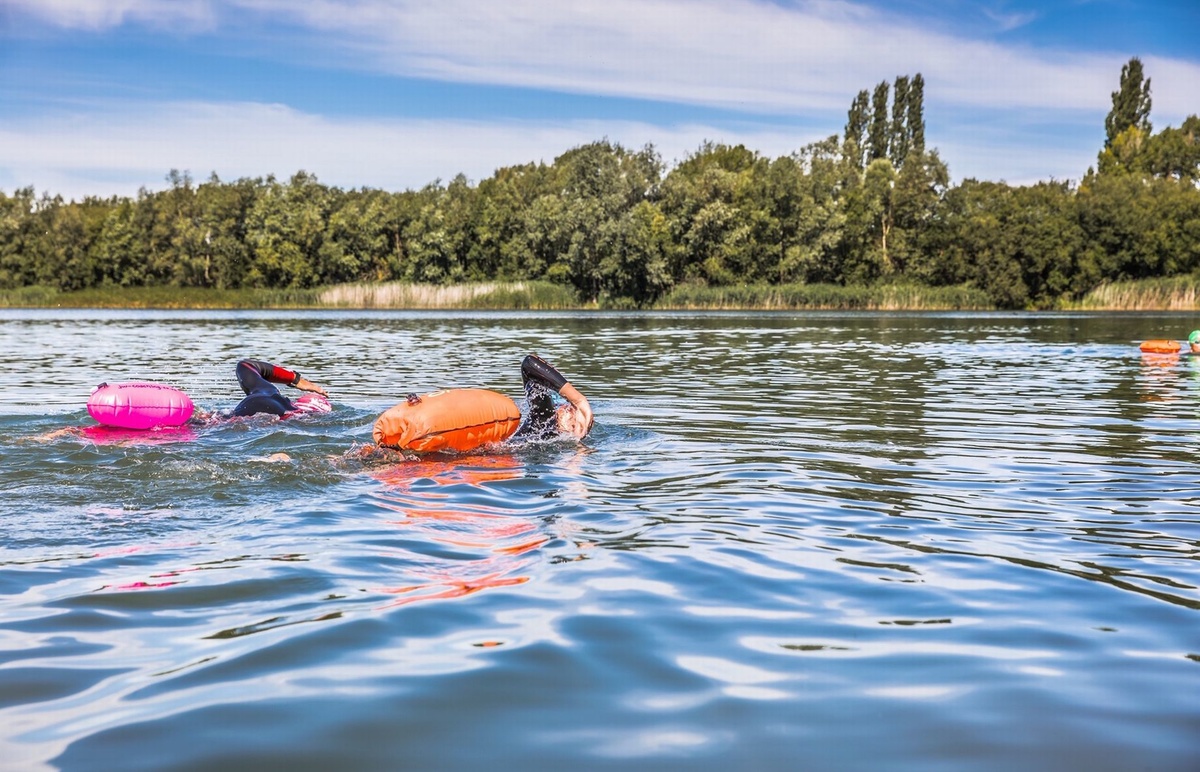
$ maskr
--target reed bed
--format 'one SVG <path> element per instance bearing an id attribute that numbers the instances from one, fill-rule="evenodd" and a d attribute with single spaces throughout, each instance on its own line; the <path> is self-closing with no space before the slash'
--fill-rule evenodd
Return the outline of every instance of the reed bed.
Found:
<path id="1" fill-rule="evenodd" d="M 656 303 L 654 308 L 686 310 L 727 310 L 744 309 L 767 310 L 866 310 L 889 311 L 914 310 L 989 310 L 995 308 L 984 292 L 964 286 L 944 287 L 922 287 L 911 285 L 865 286 L 847 286 L 824 284 L 791 284 L 787 285 L 749 285 L 729 287 L 708 287 L 689 285 L 675 288 Z"/>
<path id="2" fill-rule="evenodd" d="M 0 291 L 0 308 L 57 308 L 264 309 L 308 309 L 321 308 L 376 309 L 561 310 L 627 307 L 619 302 L 582 303 L 570 287 L 541 281 L 471 283 L 447 286 L 396 282 L 347 284 L 307 289 L 216 289 L 167 287 L 98 287 L 69 293 L 41 285 Z M 991 310 L 995 308 L 983 291 L 964 286 L 924 287 L 914 285 L 848 286 L 820 284 L 718 286 L 680 285 L 652 304 L 656 310 L 847 310 L 880 311 L 935 310 Z M 1102 284 L 1078 301 L 1061 303 L 1061 310 L 1128 311 L 1200 311 L 1200 276 L 1188 276 Z"/>
<path id="3" fill-rule="evenodd" d="M 1178 277 L 1162 278 L 1104 284 L 1091 291 L 1079 301 L 1067 307 L 1075 310 L 1169 311 L 1191 311 L 1200 310 L 1200 276 L 1180 276 Z"/>
<path id="4" fill-rule="evenodd" d="M 0 290 L 0 307 L 14 307 L 18 308 L 41 307 L 53 307 L 59 305 L 58 298 L 60 294 L 55 288 L 39 286 L 30 286 L 13 289 Z"/>
<path id="5" fill-rule="evenodd" d="M 390 309 L 557 310 L 578 308 L 582 305 L 570 288 L 547 282 L 488 282 L 442 286 L 436 285 L 389 282 L 368 284 L 364 283 L 337 285 L 325 289 L 318 294 L 319 304 L 324 307 Z"/>

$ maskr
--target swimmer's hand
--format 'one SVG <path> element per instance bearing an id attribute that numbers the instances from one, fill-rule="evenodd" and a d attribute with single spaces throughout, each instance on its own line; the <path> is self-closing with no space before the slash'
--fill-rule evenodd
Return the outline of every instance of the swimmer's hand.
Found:
<path id="1" fill-rule="evenodd" d="M 328 397 L 327 391 L 319 385 L 305 378 L 301 377 L 295 385 L 295 388 L 305 391 L 312 392 Z"/>

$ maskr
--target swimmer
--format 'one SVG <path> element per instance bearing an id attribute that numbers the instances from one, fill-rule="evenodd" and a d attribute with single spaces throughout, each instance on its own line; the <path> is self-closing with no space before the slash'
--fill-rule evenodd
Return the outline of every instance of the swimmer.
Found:
<path id="1" fill-rule="evenodd" d="M 232 415 L 241 417 L 264 413 L 272 414 L 282 418 L 309 412 L 329 412 L 327 400 L 311 400 L 301 397 L 295 402 L 282 394 L 274 384 L 281 383 L 303 391 L 314 393 L 328 398 L 327 390 L 303 377 L 297 372 L 260 360 L 243 359 L 237 363 L 235 370 L 239 384 L 247 396 L 235 407 Z"/>
<path id="2" fill-rule="evenodd" d="M 521 368 L 526 398 L 529 408 L 528 414 L 514 437 L 538 439 L 552 437 L 559 434 L 573 436 L 579 439 L 584 438 L 593 426 L 594 416 L 587 398 L 556 369 L 542 358 L 531 354 L 523 360 Z M 557 393 L 566 399 L 569 403 L 555 408 L 552 393 Z"/>
<path id="3" fill-rule="evenodd" d="M 523 417 L 512 399 L 500 393 L 484 389 L 447 389 L 420 396 L 411 393 L 407 399 L 386 411 L 376 420 L 372 433 L 374 445 L 352 448 L 347 457 L 366 458 L 381 453 L 386 457 L 394 451 L 423 453 L 444 450 L 469 452 L 488 445 L 494 446 L 514 438 L 522 440 L 547 440 L 562 436 L 583 439 L 593 426 L 594 416 L 587 398 L 554 367 L 536 355 L 528 355 L 521 366 L 528 409 Z M 556 407 L 554 394 L 560 394 L 569 403 Z"/>
<path id="4" fill-rule="evenodd" d="M 1200 354 L 1200 330 L 1194 330 L 1189 334 L 1188 338 L 1191 354 Z"/>

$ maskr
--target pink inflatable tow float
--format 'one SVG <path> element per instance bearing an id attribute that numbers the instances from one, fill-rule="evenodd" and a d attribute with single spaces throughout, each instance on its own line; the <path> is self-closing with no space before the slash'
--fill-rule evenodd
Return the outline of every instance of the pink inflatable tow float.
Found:
<path id="1" fill-rule="evenodd" d="M 94 390 L 87 404 L 88 413 L 102 425 L 126 429 L 144 430 L 160 427 L 174 427 L 184 425 L 193 416 L 194 406 L 188 395 L 178 389 L 165 385 L 147 382 L 127 382 L 112 384 L 103 383 Z"/>

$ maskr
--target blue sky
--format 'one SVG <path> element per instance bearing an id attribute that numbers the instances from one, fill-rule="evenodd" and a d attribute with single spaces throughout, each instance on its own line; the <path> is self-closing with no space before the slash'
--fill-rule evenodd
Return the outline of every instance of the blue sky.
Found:
<path id="1" fill-rule="evenodd" d="M 0 191 L 26 186 L 71 198 L 163 189 L 168 170 L 179 169 L 202 181 L 215 171 L 223 180 L 310 171 L 328 185 L 404 190 L 463 174 L 476 183 L 502 166 L 552 159 L 571 147 L 604 138 L 635 149 L 652 142 L 670 166 L 707 141 L 739 143 L 774 158 L 841 131 L 856 92 L 918 71 L 924 76 L 927 144 L 939 149 L 955 180 L 969 177 L 1021 183 L 1081 178 L 1104 141 L 1103 123 L 1124 62 L 1139 56 L 1152 83 L 1152 122 L 1159 129 L 1200 111 L 1200 0 L 908 0 L 852 2 L 772 0 L 0 0 Z"/>

